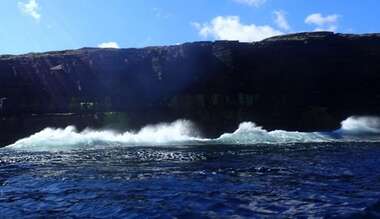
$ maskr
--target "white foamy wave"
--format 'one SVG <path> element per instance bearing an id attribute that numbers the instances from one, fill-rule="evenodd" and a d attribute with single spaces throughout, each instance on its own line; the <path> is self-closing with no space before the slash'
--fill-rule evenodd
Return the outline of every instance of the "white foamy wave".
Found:
<path id="1" fill-rule="evenodd" d="M 274 144 L 303 143 L 334 142 L 380 142 L 380 118 L 374 117 L 351 117 L 341 122 L 341 128 L 337 130 L 329 132 L 302 132 L 278 130 L 268 131 L 252 122 L 244 122 L 240 124 L 237 130 L 232 133 L 226 133 L 215 139 L 210 139 L 200 138 L 192 122 L 185 120 L 181 120 L 171 123 L 163 123 L 156 125 L 150 125 L 143 128 L 137 132 L 132 132 L 118 133 L 114 131 L 106 130 L 97 131 L 89 129 L 79 132 L 72 126 L 62 129 L 47 128 L 37 133 L 26 138 L 22 139 L 7 147 L 12 149 L 34 151 L 60 151 L 90 149 L 95 149 L 107 147 L 150 146 L 169 146 L 213 144 L 228 145 Z"/>
<path id="2" fill-rule="evenodd" d="M 243 122 L 235 132 L 231 133 L 227 133 L 220 136 L 217 140 L 222 143 L 231 144 L 257 144 L 261 143 L 270 144 L 293 143 L 319 142 L 323 142 L 332 141 L 333 139 L 320 133 L 312 132 L 309 133 L 305 132 L 293 132 L 281 130 L 269 131 L 266 130 L 252 122 Z"/>
<path id="3" fill-rule="evenodd" d="M 354 117 L 350 117 L 342 122 L 341 123 L 341 128 L 339 131 L 346 134 L 354 134 L 358 135 L 363 134 L 380 134 L 380 119 L 379 117 L 367 116 L 352 116 Z"/>
<path id="4" fill-rule="evenodd" d="M 172 145 L 199 140 L 201 140 L 198 136 L 193 124 L 189 121 L 183 120 L 179 120 L 172 123 L 163 123 L 156 125 L 150 125 L 143 128 L 137 132 L 131 132 L 119 133 L 109 130 L 99 131 L 87 129 L 79 133 L 74 126 L 70 126 L 64 129 L 59 129 L 47 128 L 29 137 L 20 140 L 7 147 L 9 148 L 23 150 L 46 151 L 60 151 L 78 149 L 95 149 L 97 146 L 112 145 L 135 146 L 140 145 L 146 146 L 165 145 Z"/>

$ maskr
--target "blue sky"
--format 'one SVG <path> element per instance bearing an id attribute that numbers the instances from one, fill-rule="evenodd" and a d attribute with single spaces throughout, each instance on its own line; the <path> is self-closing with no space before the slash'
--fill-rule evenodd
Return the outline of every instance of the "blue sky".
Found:
<path id="1" fill-rule="evenodd" d="M 141 47 L 155 45 L 164 45 L 181 43 L 190 41 L 213 40 L 224 39 L 246 41 L 256 41 L 274 35 L 305 31 L 329 30 L 337 32 L 354 33 L 380 32 L 380 0 L 227 0 L 80 0 L 0 0 L 0 54 L 15 54 L 55 50 L 74 49 L 84 47 Z"/>

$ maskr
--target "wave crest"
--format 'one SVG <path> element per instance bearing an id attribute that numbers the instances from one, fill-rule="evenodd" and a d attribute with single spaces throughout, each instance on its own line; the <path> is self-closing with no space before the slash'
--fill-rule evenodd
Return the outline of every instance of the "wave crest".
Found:
<path id="1" fill-rule="evenodd" d="M 243 122 L 235 132 L 231 133 L 227 133 L 220 136 L 217 140 L 223 143 L 238 144 L 248 144 L 269 143 L 267 144 L 276 143 L 294 143 L 317 142 L 322 142 L 331 141 L 332 139 L 319 133 L 313 132 L 309 133 L 305 132 L 293 132 L 281 130 L 269 131 L 266 130 L 252 122 Z"/>
<path id="2" fill-rule="evenodd" d="M 56 151 L 76 149 L 94 149 L 98 146 L 121 144 L 129 146 L 133 146 L 142 145 L 146 146 L 161 145 L 169 145 L 180 144 L 184 142 L 199 140 L 197 136 L 197 132 L 192 122 L 185 120 L 179 120 L 172 123 L 163 123 L 155 125 L 149 125 L 136 132 L 131 132 L 119 133 L 109 130 L 103 130 L 99 131 L 87 129 L 79 133 L 74 126 L 69 126 L 64 129 L 59 129 L 47 128 L 26 138 L 19 140 L 7 148 L 44 151 Z"/>
<path id="3" fill-rule="evenodd" d="M 179 120 L 172 123 L 163 123 L 156 125 L 150 125 L 143 128 L 137 132 L 131 132 L 119 133 L 109 130 L 102 130 L 98 131 L 89 129 L 79 132 L 72 126 L 62 129 L 47 128 L 37 133 L 26 138 L 22 139 L 7 147 L 12 149 L 38 151 L 59 151 L 85 149 L 97 149 L 110 146 L 153 146 L 219 144 L 241 145 L 258 144 L 277 144 L 300 143 L 335 142 L 380 142 L 380 118 L 376 117 L 351 117 L 341 122 L 341 129 L 329 132 L 301 132 L 280 130 L 268 131 L 252 122 L 244 122 L 240 124 L 237 130 L 232 133 L 224 133 L 219 138 L 213 139 L 200 138 L 198 134 L 197 130 L 192 122 L 187 120 Z"/>
<path id="4" fill-rule="evenodd" d="M 380 134 L 380 117 L 368 116 L 365 117 L 363 116 L 357 117 L 359 116 L 353 116 L 341 122 L 341 127 L 340 131 L 345 133 L 356 134 Z"/>

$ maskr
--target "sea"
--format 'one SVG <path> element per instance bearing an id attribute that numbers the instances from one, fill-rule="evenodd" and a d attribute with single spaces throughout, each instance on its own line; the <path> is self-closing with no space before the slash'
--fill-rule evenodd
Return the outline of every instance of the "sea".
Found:
<path id="1" fill-rule="evenodd" d="M 138 131 L 120 133 L 113 130 L 91 130 L 77 131 L 74 126 L 63 129 L 48 128 L 0 149 L 0 218 L 268 218 L 380 218 L 380 119 L 375 117 L 351 117 L 343 121 L 340 129 L 327 132 L 291 132 L 283 130 L 268 131 L 252 122 L 243 122 L 233 133 L 226 133 L 215 139 L 203 138 L 191 121 L 184 120 L 147 126 Z"/>

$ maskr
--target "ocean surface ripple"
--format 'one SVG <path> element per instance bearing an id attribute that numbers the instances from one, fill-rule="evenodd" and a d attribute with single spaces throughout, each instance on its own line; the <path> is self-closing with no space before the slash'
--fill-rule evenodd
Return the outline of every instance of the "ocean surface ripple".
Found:
<path id="1" fill-rule="evenodd" d="M 319 143 L 305 144 L 301 143 L 290 145 L 272 145 L 230 146 L 226 145 L 167 147 L 136 147 L 59 152 L 29 152 L 6 149 L 0 151 L 0 218 L 37 218 L 42 217 L 57 218 L 228 218 L 277 217 L 375 217 L 380 215 L 380 145 L 376 143 Z"/>

